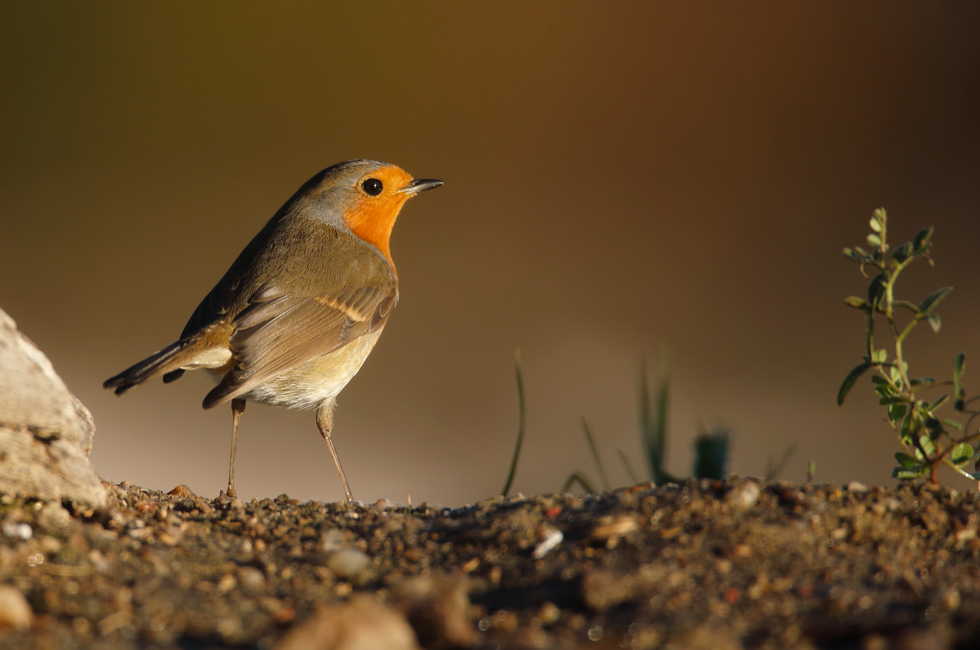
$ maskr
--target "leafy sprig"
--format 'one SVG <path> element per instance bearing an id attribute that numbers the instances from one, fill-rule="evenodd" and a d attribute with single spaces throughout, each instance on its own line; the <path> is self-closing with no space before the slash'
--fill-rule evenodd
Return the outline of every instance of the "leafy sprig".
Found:
<path id="1" fill-rule="evenodd" d="M 969 472 L 964 467 L 977 457 L 976 443 L 980 440 L 980 430 L 970 428 L 979 412 L 968 408 L 978 397 L 967 399 L 962 380 L 965 369 L 965 356 L 961 353 L 954 358 L 952 381 L 944 381 L 910 375 L 904 347 L 909 334 L 922 322 L 927 322 L 935 334 L 941 330 L 942 319 L 935 309 L 954 288 L 946 287 L 936 290 L 917 303 L 895 298 L 896 282 L 904 270 L 919 259 L 934 265 L 931 256 L 933 227 L 921 230 L 914 239 L 892 250 L 887 243 L 888 223 L 885 209 L 877 209 L 870 222 L 871 232 L 867 238 L 869 250 L 859 247 L 843 249 L 844 256 L 860 265 L 861 272 L 866 277 L 868 267 L 874 272 L 865 297 L 851 296 L 844 300 L 846 305 L 864 312 L 866 319 L 866 352 L 861 362 L 848 373 L 838 392 L 837 403 L 841 405 L 858 380 L 870 370 L 874 372 L 871 378 L 880 404 L 886 408 L 887 420 L 898 436 L 904 450 L 895 454 L 898 465 L 893 471 L 893 477 L 903 480 L 915 480 L 927 475 L 931 483 L 938 484 L 938 469 L 944 463 L 965 477 L 980 482 L 980 471 Z M 883 319 L 892 340 L 893 357 L 889 361 L 889 350 L 875 345 L 875 324 Z M 932 400 L 919 397 L 922 392 L 944 386 L 952 387 L 952 396 L 946 392 Z M 958 419 L 942 418 L 937 411 L 951 402 Z"/>

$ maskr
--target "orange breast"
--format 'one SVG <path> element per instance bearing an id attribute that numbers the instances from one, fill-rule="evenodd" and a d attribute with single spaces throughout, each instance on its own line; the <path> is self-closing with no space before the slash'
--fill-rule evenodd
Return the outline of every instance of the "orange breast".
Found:
<path id="1" fill-rule="evenodd" d="M 360 196 L 347 210 L 344 216 L 352 232 L 363 240 L 375 246 L 394 266 L 390 253 L 390 236 L 395 222 L 402 207 L 409 196 L 398 191 L 412 183 L 412 177 L 406 172 L 392 165 L 370 173 L 367 177 L 377 178 L 383 183 L 385 190 L 378 196 L 374 197 L 366 195 Z"/>

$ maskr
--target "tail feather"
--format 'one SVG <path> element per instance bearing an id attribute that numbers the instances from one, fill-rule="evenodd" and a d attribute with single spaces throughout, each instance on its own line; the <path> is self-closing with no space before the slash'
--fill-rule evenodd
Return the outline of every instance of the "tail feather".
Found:
<path id="1" fill-rule="evenodd" d="M 170 381 L 177 379 L 182 373 L 180 367 L 188 361 L 188 352 L 197 352 L 192 346 L 194 339 L 185 339 L 171 344 L 104 382 L 103 387 L 107 389 L 112 389 L 118 395 L 161 374 L 167 373 L 167 377 L 171 377 Z"/>

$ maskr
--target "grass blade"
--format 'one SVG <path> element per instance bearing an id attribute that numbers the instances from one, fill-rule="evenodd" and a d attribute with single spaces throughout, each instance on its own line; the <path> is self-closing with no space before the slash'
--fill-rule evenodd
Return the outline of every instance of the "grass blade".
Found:
<path id="1" fill-rule="evenodd" d="M 617 452 L 629 477 L 632 484 L 635 485 L 639 484 L 640 482 L 635 473 L 628 458 L 625 453 L 621 448 L 617 448 Z"/>
<path id="2" fill-rule="evenodd" d="M 597 449 L 594 439 L 588 424 L 583 416 L 582 423 L 584 431 L 594 463 L 600 478 L 600 482 L 604 490 L 608 491 L 611 489 L 600 458 Z"/>
<path id="3" fill-rule="evenodd" d="M 783 470 L 791 457 L 797 448 L 798 442 L 793 442 L 783 453 L 778 462 L 774 461 L 771 456 L 767 462 L 764 477 L 765 481 L 773 481 Z"/>
<path id="4" fill-rule="evenodd" d="M 568 478 L 562 488 L 561 492 L 567 492 L 568 490 L 573 484 L 578 483 L 586 493 L 593 494 L 597 492 L 595 488 L 591 483 L 581 472 L 575 471 Z"/>
<path id="5" fill-rule="evenodd" d="M 525 398 L 522 375 L 520 353 L 518 350 L 515 354 L 515 369 L 519 402 L 519 429 L 512 460 L 507 478 L 501 494 L 506 497 L 510 491 L 515 475 L 525 433 L 525 423 L 526 417 Z"/>

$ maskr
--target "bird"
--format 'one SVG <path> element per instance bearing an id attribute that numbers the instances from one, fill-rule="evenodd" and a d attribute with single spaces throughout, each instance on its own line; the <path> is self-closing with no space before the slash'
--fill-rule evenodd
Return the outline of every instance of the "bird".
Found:
<path id="1" fill-rule="evenodd" d="M 239 423 L 248 401 L 296 409 L 316 409 L 316 424 L 332 456 L 348 503 L 354 499 L 332 439 L 334 411 L 338 394 L 356 374 L 376 344 L 399 297 L 397 272 L 390 251 L 390 236 L 399 212 L 408 199 L 444 184 L 440 179 L 416 179 L 396 165 L 370 160 L 350 160 L 324 169 L 301 186 L 249 243 L 191 315 L 178 340 L 103 382 L 118 395 L 161 375 L 165 384 L 179 379 L 186 370 L 205 369 L 218 384 L 202 400 L 205 410 L 230 401 L 232 414 L 232 437 L 227 490 L 219 498 L 236 498 L 234 478 Z"/>

